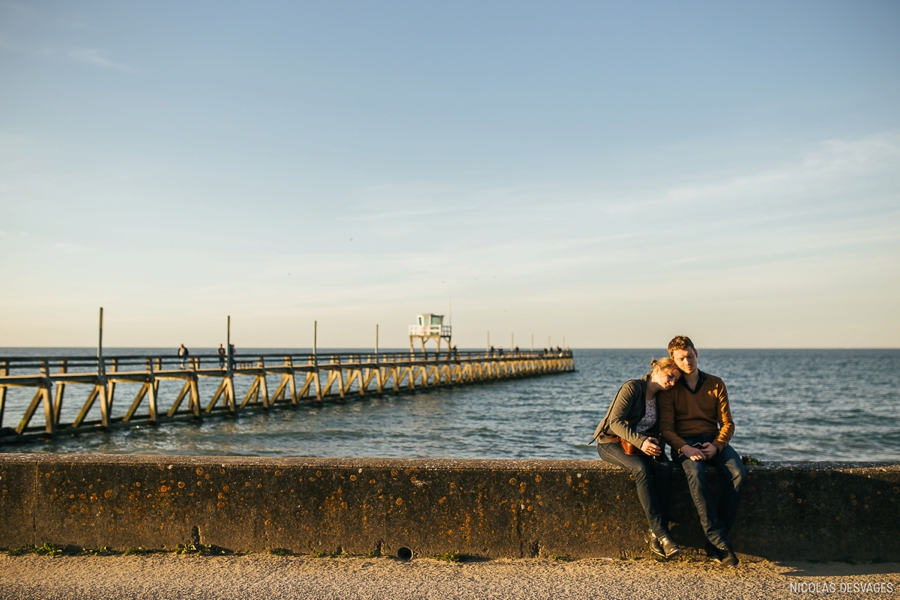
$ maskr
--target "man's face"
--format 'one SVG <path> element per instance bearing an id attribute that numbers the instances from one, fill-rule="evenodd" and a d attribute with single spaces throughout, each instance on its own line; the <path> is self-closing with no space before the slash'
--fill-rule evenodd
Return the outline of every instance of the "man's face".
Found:
<path id="1" fill-rule="evenodd" d="M 674 351 L 672 357 L 679 369 L 686 374 L 691 374 L 697 370 L 697 352 L 692 348 L 689 347 L 684 349 L 679 349 Z"/>

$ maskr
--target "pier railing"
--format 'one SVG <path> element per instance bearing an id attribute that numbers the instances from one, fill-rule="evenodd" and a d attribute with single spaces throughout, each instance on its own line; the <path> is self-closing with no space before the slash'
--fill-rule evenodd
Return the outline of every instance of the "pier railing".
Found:
<path id="1" fill-rule="evenodd" d="M 426 355 L 420 353 L 244 354 L 231 358 L 214 354 L 182 357 L 167 355 L 127 355 L 98 358 L 80 356 L 0 357 L 0 441 L 7 442 L 33 435 L 52 436 L 61 432 L 87 431 L 131 424 L 154 424 L 173 419 L 199 419 L 212 414 L 234 414 L 243 409 L 264 409 L 295 406 L 301 402 L 321 402 L 328 397 L 341 398 L 357 395 L 412 392 L 420 388 L 460 385 L 575 371 L 571 350 L 530 352 L 455 352 Z M 34 389 L 14 402 L 10 394 L 18 388 Z M 12 411 L 18 420 L 13 427 L 3 425 Z M 117 387 L 120 395 L 128 394 L 127 406 L 116 399 Z"/>

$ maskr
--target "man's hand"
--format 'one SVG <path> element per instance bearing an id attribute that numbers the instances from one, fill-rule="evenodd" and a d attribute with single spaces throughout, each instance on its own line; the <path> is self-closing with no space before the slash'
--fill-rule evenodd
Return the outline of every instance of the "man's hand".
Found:
<path id="1" fill-rule="evenodd" d="M 641 451 L 645 454 L 649 456 L 658 456 L 662 454 L 662 448 L 658 445 L 658 441 L 653 438 L 648 438 L 641 444 Z"/>
<path id="2" fill-rule="evenodd" d="M 691 460 L 694 461 L 701 461 L 706 460 L 707 456 L 702 450 L 695 448 L 686 444 L 681 447 L 681 452 Z"/>
<path id="3" fill-rule="evenodd" d="M 718 448 L 713 444 L 708 442 L 704 443 L 700 450 L 703 454 L 707 460 L 712 458 L 718 451 Z"/>

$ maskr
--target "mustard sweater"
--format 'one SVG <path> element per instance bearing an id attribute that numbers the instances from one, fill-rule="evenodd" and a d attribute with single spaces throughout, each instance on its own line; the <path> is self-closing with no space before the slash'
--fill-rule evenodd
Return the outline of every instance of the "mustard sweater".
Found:
<path id="1" fill-rule="evenodd" d="M 726 387 L 721 378 L 701 372 L 696 393 L 689 390 L 683 379 L 669 390 L 658 394 L 659 424 L 661 435 L 669 445 L 678 450 L 685 445 L 684 437 L 704 435 L 712 435 L 717 436 L 713 443 L 719 451 L 727 446 L 734 433 L 735 428 L 730 409 Z"/>

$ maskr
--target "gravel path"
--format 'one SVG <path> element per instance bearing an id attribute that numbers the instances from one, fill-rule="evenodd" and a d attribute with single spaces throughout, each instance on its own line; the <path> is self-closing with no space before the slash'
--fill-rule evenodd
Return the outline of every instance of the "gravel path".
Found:
<path id="1" fill-rule="evenodd" d="M 813 596 L 832 585 L 840 598 L 900 597 L 900 563 L 858 565 L 793 563 L 785 564 L 746 560 L 736 568 L 726 569 L 712 562 L 684 560 L 662 563 L 649 559 L 623 561 L 597 559 L 563 562 L 535 559 L 475 561 L 455 564 L 425 558 L 404 562 L 388 558 L 317 558 L 261 554 L 219 557 L 190 555 L 155 554 L 144 556 L 0 556 L 0 597 L 5 600 L 138 598 L 143 599 L 275 599 L 304 598 L 327 599 L 466 599 L 628 598 L 684 600 L 707 598 L 795 598 Z M 879 586 L 883 593 L 852 593 L 853 586 Z"/>

